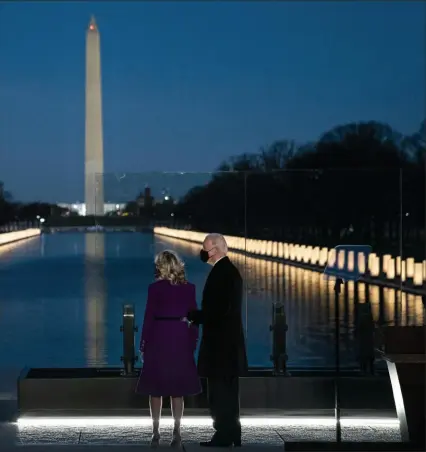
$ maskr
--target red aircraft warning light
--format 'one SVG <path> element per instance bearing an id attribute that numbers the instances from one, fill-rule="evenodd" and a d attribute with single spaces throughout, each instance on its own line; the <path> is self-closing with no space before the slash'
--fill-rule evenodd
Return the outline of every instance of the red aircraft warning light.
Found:
<path id="1" fill-rule="evenodd" d="M 89 25 L 89 30 L 94 31 L 95 31 L 97 27 L 96 28 L 96 24 L 94 16 L 92 14 L 91 19 Z"/>

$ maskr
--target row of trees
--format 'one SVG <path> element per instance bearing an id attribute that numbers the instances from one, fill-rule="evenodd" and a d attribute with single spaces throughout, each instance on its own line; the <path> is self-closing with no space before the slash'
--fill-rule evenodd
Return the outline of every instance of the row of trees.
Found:
<path id="1" fill-rule="evenodd" d="M 370 243 L 377 249 L 398 252 L 402 243 L 407 252 L 423 252 L 425 216 L 425 177 L 426 121 L 422 124 L 418 133 L 407 137 L 380 123 L 368 122 L 339 126 L 326 133 L 315 143 L 299 146 L 294 141 L 280 140 L 254 154 L 243 154 L 222 163 L 209 184 L 192 188 L 180 202 L 176 211 L 176 221 L 193 229 L 208 231 L 215 230 L 229 234 L 328 246 L 334 246 L 351 236 L 351 242 Z"/>
<path id="2" fill-rule="evenodd" d="M 301 145 L 289 140 L 279 140 L 253 154 L 242 154 L 221 164 L 217 172 L 208 184 L 192 188 L 176 206 L 172 199 L 155 207 L 136 201 L 127 204 L 125 211 L 128 215 L 146 216 L 153 220 L 205 231 L 215 230 L 234 235 L 327 246 L 333 246 L 349 239 L 353 243 L 369 243 L 377 250 L 399 253 L 401 246 L 411 255 L 424 255 L 426 120 L 416 134 L 404 136 L 385 124 L 375 122 L 357 123 L 336 127 L 321 136 L 317 142 Z M 64 209 L 45 203 L 20 204 L 13 201 L 11 196 L 0 183 L 0 224 L 16 221 L 33 221 L 37 217 L 61 216 Z"/>
<path id="3" fill-rule="evenodd" d="M 4 189 L 4 185 L 0 180 L 0 226 L 5 224 L 17 222 L 32 222 L 36 221 L 37 217 L 44 218 L 48 218 L 51 216 L 61 216 L 66 210 L 56 205 L 40 202 L 26 203 L 22 203 L 14 201 L 11 193 Z"/>
<path id="4" fill-rule="evenodd" d="M 4 185 L 0 180 L 0 226 L 6 223 L 9 218 L 13 217 L 11 198 L 11 194 L 7 191 L 5 190 Z"/>

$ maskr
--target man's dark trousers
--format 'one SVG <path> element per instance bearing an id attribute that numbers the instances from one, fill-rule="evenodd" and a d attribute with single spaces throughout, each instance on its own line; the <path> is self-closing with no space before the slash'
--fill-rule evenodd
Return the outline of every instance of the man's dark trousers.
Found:
<path id="1" fill-rule="evenodd" d="M 239 377 L 212 377 L 208 379 L 208 396 L 210 408 L 210 414 L 213 420 L 213 426 L 216 432 L 212 440 L 226 443 L 229 442 L 239 442 L 241 439 L 241 426 L 239 418 L 240 412 L 239 385 Z"/>

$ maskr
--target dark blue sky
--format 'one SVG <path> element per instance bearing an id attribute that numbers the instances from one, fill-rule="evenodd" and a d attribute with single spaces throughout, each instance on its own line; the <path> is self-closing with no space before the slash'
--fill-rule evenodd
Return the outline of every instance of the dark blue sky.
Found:
<path id="1" fill-rule="evenodd" d="M 335 125 L 358 120 L 376 120 L 386 122 L 403 133 L 415 132 L 425 115 L 425 6 L 424 2 L 222 2 L 192 2 L 87 3 L 83 2 L 0 3 L 0 178 L 19 200 L 74 201 L 83 197 L 85 34 L 91 13 L 95 14 L 100 29 L 103 78 L 104 152 L 109 192 L 126 192 L 131 197 L 147 181 L 155 180 L 154 190 L 166 185 L 181 191 L 206 177 L 193 175 L 167 176 L 144 176 L 145 171 L 213 171 L 227 156 L 256 151 L 261 146 L 282 138 L 310 141 Z M 140 173 L 127 178 L 126 186 L 120 176 L 125 172 Z"/>

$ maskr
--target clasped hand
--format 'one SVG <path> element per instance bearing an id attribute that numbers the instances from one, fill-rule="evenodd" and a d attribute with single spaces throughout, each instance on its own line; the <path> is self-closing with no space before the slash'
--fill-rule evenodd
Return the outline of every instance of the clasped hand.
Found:
<path id="1" fill-rule="evenodd" d="M 189 317 L 182 317 L 181 320 L 182 321 L 187 323 L 188 327 L 190 327 L 193 322 L 192 321 L 187 318 Z"/>
<path id="2" fill-rule="evenodd" d="M 195 313 L 198 311 L 189 311 L 187 314 L 187 315 L 186 319 L 191 323 L 193 323 L 195 319 Z"/>

